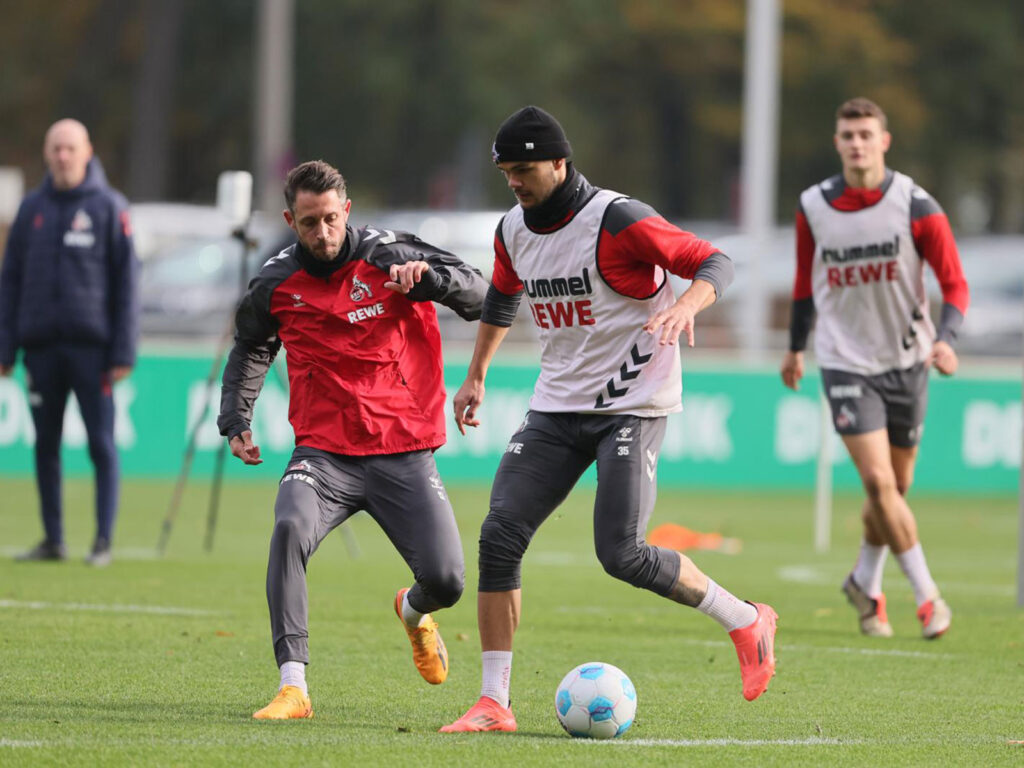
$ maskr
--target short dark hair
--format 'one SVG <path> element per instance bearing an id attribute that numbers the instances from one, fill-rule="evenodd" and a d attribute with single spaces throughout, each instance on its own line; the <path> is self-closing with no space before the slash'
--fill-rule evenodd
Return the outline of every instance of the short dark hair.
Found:
<path id="1" fill-rule="evenodd" d="M 337 191 L 339 197 L 344 201 L 346 194 L 346 183 L 344 178 L 338 170 L 323 160 L 306 161 L 288 172 L 284 188 L 284 195 L 289 210 L 293 211 L 298 191 L 305 191 L 321 194 L 328 192 L 333 189 Z"/>
<path id="2" fill-rule="evenodd" d="M 873 117 L 878 119 L 883 130 L 887 130 L 887 118 L 885 113 L 875 102 L 863 97 L 856 97 L 848 100 L 839 106 L 836 112 L 836 120 L 843 119 L 851 119 L 869 117 Z"/>

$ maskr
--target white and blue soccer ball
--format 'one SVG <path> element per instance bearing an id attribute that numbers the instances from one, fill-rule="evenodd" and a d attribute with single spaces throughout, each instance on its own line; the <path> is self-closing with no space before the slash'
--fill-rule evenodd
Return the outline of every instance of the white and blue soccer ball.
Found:
<path id="1" fill-rule="evenodd" d="M 626 674 L 613 665 L 600 662 L 589 662 L 577 666 L 566 675 L 558 686 L 555 697 L 555 709 L 560 724 L 572 737 L 603 739 L 618 738 L 629 729 L 634 720 L 637 704 L 637 695 L 634 685 Z"/>

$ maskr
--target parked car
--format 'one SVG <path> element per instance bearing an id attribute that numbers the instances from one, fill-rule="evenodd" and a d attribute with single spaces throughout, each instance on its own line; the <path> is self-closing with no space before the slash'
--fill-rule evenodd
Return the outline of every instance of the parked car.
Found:
<path id="1" fill-rule="evenodd" d="M 363 213 L 357 210 L 353 212 L 351 220 L 355 226 L 371 225 L 388 229 L 408 232 L 431 244 L 449 251 L 481 271 L 485 278 L 489 279 L 493 268 L 494 253 L 493 248 L 495 229 L 505 211 L 490 210 L 480 211 L 385 210 Z"/>
<path id="2" fill-rule="evenodd" d="M 218 337 L 229 327 L 235 307 L 248 281 L 266 260 L 294 241 L 293 233 L 278 216 L 254 214 L 244 234 L 233 231 L 232 222 L 215 207 L 157 203 L 144 203 L 132 206 L 131 215 L 136 246 L 141 262 L 141 331 L 146 336 Z"/>
<path id="3" fill-rule="evenodd" d="M 1024 236 L 976 236 L 959 240 L 959 249 L 971 296 L 969 309 L 962 328 L 958 348 L 976 354 L 1019 357 L 1022 353 L 1024 326 Z M 933 293 L 939 293 L 933 282 Z"/>
<path id="4" fill-rule="evenodd" d="M 254 214 L 248 233 L 252 243 L 247 258 L 243 258 L 243 239 L 233 234 L 230 221 L 214 207 L 166 204 L 138 204 L 132 209 L 137 248 L 142 259 L 142 328 L 145 335 L 218 336 L 227 329 L 244 285 L 265 261 L 295 240 L 279 215 Z M 791 226 L 774 227 L 762 242 L 713 222 L 679 225 L 712 242 L 735 261 L 736 279 L 721 301 L 702 314 L 697 328 L 700 348 L 741 349 L 754 355 L 775 354 L 787 344 L 794 264 L 794 234 Z M 971 292 L 971 304 L 957 347 L 962 354 L 1020 356 L 1024 329 L 1024 236 L 988 236 L 960 238 L 959 248 Z M 489 279 L 493 266 L 493 233 L 504 211 L 433 211 L 427 210 L 367 211 L 355 210 L 350 223 L 357 227 L 366 224 L 412 233 L 461 257 Z M 472 342 L 477 328 L 440 305 L 437 310 L 443 333 L 448 340 Z M 520 310 L 509 340 L 530 341 L 537 335 L 528 311 Z M 930 269 L 925 269 L 934 316 L 941 308 L 941 293 Z M 672 279 L 677 294 L 686 289 L 687 281 Z"/>

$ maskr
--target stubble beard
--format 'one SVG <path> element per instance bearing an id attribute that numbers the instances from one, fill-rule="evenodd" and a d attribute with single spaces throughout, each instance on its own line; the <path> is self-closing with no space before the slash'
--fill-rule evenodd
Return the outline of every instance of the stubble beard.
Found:
<path id="1" fill-rule="evenodd" d="M 326 243 L 323 245 L 317 245 L 308 249 L 315 259 L 319 261 L 328 262 L 332 261 L 338 256 L 341 247 L 341 243 L 331 244 Z"/>

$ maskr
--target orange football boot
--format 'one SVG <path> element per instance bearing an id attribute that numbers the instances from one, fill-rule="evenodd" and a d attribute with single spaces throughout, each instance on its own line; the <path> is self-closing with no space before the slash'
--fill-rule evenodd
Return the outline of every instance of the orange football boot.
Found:
<path id="1" fill-rule="evenodd" d="M 765 604 L 751 603 L 757 611 L 757 617 L 751 625 L 731 631 L 729 634 L 735 645 L 740 666 L 744 698 L 749 701 L 756 700 L 766 689 L 775 672 L 774 639 L 776 631 L 777 615 L 773 608 Z"/>
<path id="2" fill-rule="evenodd" d="M 312 718 L 313 712 L 309 696 L 303 693 L 297 686 L 286 685 L 281 687 L 276 697 L 265 707 L 253 713 L 253 719 L 287 720 L 285 719 Z"/>
<path id="3" fill-rule="evenodd" d="M 517 730 L 517 724 L 511 709 L 503 707 L 495 700 L 487 696 L 481 696 L 477 702 L 460 718 L 452 723 L 439 729 L 440 733 L 473 732 L 496 731 L 507 732 L 513 732 Z"/>
<path id="4" fill-rule="evenodd" d="M 413 660 L 422 677 L 430 684 L 441 684 L 446 680 L 448 673 L 448 657 L 445 645 L 438 630 L 438 624 L 427 613 L 418 627 L 409 628 L 402 616 L 402 603 L 408 588 L 398 590 L 395 599 L 395 611 L 409 638 L 413 651 Z"/>

